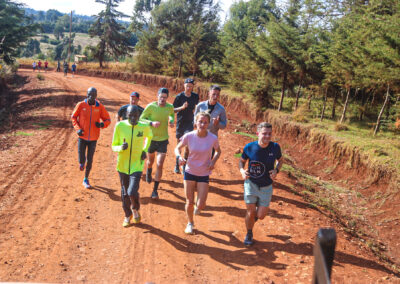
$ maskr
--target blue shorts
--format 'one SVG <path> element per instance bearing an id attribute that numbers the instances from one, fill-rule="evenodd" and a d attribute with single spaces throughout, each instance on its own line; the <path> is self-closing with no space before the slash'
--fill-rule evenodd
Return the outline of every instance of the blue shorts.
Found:
<path id="1" fill-rule="evenodd" d="M 261 206 L 268 207 L 270 203 L 272 196 L 273 191 L 272 184 L 267 186 L 260 187 L 249 179 L 244 180 L 244 199 L 246 204 L 257 204 L 257 206 Z"/>
<path id="2" fill-rule="evenodd" d="M 155 152 L 162 153 L 166 153 L 167 151 L 168 140 L 160 141 L 154 141 L 152 140 L 148 150 L 148 154 L 149 152 L 151 154 Z"/>
<path id="3" fill-rule="evenodd" d="M 197 182 L 209 183 L 209 176 L 199 176 L 193 175 L 185 171 L 184 174 L 184 180 L 196 181 Z"/>

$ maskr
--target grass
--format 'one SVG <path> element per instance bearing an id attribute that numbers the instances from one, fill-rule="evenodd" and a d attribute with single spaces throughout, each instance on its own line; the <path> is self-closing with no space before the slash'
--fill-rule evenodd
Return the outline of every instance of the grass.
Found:
<path id="1" fill-rule="evenodd" d="M 255 135 L 250 134 L 242 132 L 238 131 L 240 132 L 232 132 L 235 134 L 244 136 L 249 137 L 253 139 L 257 140 L 257 136 Z"/>
<path id="2" fill-rule="evenodd" d="M 35 134 L 31 133 L 30 133 L 19 131 L 14 135 L 19 136 L 32 136 Z"/>

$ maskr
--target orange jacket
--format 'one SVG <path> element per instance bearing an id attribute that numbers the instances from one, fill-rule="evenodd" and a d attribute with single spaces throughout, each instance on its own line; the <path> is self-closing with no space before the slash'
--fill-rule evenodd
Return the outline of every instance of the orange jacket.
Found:
<path id="1" fill-rule="evenodd" d="M 104 122 L 104 128 L 106 128 L 111 122 L 109 114 L 105 108 L 101 103 L 96 100 L 95 105 L 89 105 L 86 99 L 83 101 L 78 103 L 75 108 L 72 114 L 72 122 L 75 129 L 77 131 L 81 129 L 83 130 L 83 136 L 80 136 L 80 138 L 90 141 L 94 141 L 98 139 L 100 134 L 100 128 L 96 127 L 95 122 L 101 122 L 100 119 Z"/>

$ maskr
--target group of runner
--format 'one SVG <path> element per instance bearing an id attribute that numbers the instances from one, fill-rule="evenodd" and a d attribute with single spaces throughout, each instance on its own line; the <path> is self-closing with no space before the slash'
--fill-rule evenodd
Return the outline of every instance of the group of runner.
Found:
<path id="1" fill-rule="evenodd" d="M 221 149 L 218 138 L 218 131 L 227 127 L 227 118 L 225 109 L 219 102 L 221 89 L 217 84 L 210 87 L 208 100 L 199 103 L 199 95 L 193 92 L 194 80 L 188 77 L 184 82 L 184 91 L 175 97 L 173 104 L 168 103 L 169 92 L 168 88 L 160 88 L 157 93 L 157 100 L 147 105 L 144 109 L 138 105 L 140 95 L 137 91 L 130 94 L 130 104 L 122 106 L 117 114 L 117 120 L 112 141 L 112 150 L 118 153 L 117 168 L 121 185 L 121 197 L 124 214 L 123 227 L 141 222 L 139 186 L 143 171 L 146 163 L 145 179 L 147 183 L 153 182 L 152 199 L 159 199 L 158 189 L 163 173 L 163 167 L 169 142 L 168 127 L 174 127 L 177 112 L 176 134 L 178 144 L 174 150 L 176 156 L 175 173 L 179 174 L 182 168 L 185 197 L 186 199 L 185 210 L 188 222 L 184 230 L 186 234 L 194 234 L 194 215 L 198 215 L 205 208 L 209 187 L 209 178 L 221 154 Z M 253 244 L 253 225 L 259 219 L 265 219 L 272 195 L 272 184 L 282 165 L 282 158 L 280 146 L 272 141 L 272 125 L 264 122 L 258 125 L 257 130 L 258 140 L 245 146 L 239 163 L 239 169 L 244 181 L 244 198 L 246 205 L 246 214 L 245 221 L 247 232 L 244 243 L 247 247 Z M 87 98 L 76 106 L 72 115 L 72 122 L 78 136 L 78 151 L 79 167 L 81 171 L 85 170 L 83 184 L 85 188 L 90 188 L 89 175 L 100 130 L 107 127 L 111 123 L 110 116 L 103 105 L 97 99 L 97 90 L 91 86 L 87 93 Z M 156 162 L 154 178 L 152 178 L 154 161 Z M 247 169 L 244 168 L 248 161 Z"/>
<path id="2" fill-rule="evenodd" d="M 42 63 L 40 59 L 36 64 L 36 62 L 35 60 L 32 64 L 33 73 L 34 72 L 38 69 L 39 74 L 42 67 Z M 67 76 L 67 74 L 69 70 L 69 65 L 67 61 L 64 61 L 63 66 L 64 76 Z M 73 78 L 77 70 L 77 66 L 75 62 L 74 61 L 71 67 L 72 76 Z M 59 72 L 60 72 L 61 68 L 61 64 L 59 60 L 57 62 L 57 67 L 56 71 Z M 44 68 L 45 72 L 47 72 L 49 63 L 48 64 L 47 59 L 44 63 Z"/>

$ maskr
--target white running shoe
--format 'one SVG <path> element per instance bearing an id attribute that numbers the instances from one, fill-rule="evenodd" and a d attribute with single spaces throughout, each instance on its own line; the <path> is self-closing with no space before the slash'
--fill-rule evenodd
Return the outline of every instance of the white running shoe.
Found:
<path id="1" fill-rule="evenodd" d="M 192 223 L 188 223 L 186 227 L 184 232 L 187 234 L 193 234 L 193 229 L 194 225 Z"/>
<path id="2" fill-rule="evenodd" d="M 195 204 L 194 209 L 194 215 L 200 215 L 201 211 L 202 210 L 198 209 L 198 208 Z"/>

